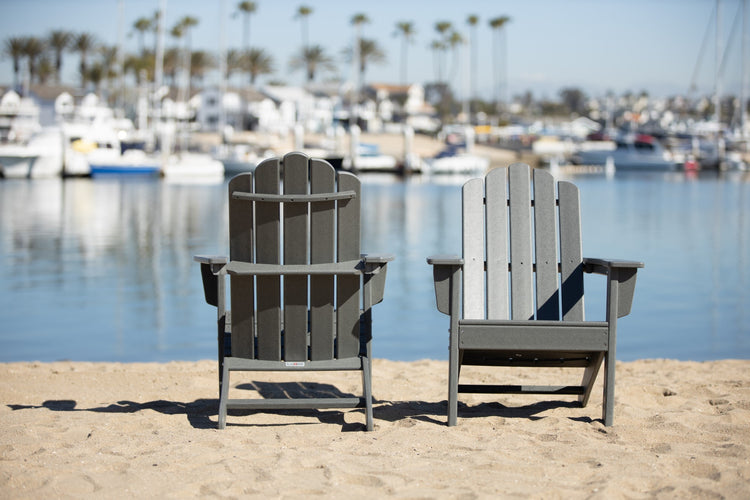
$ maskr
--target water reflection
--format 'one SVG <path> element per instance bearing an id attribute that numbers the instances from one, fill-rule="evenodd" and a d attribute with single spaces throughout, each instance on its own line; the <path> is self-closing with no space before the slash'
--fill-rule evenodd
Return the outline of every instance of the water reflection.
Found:
<path id="1" fill-rule="evenodd" d="M 193 254 L 226 254 L 228 234 L 225 185 L 175 185 L 149 179 L 89 179 L 0 181 L 0 352 L 0 361 L 64 359 L 134 361 L 213 358 L 214 354 L 214 310 L 203 302 L 199 273 Z M 640 274 L 632 316 L 622 319 L 618 344 L 618 358 L 661 357 L 701 359 L 750 356 L 750 322 L 748 316 L 750 233 L 750 184 L 747 175 L 685 177 L 681 174 L 655 175 L 618 175 L 614 176 L 577 176 L 572 179 L 581 188 L 585 255 L 644 260 L 647 266 Z M 389 266 L 385 301 L 374 309 L 374 356 L 395 359 L 446 358 L 448 318 L 435 310 L 431 271 L 424 258 L 431 254 L 460 252 L 460 179 L 441 178 L 440 182 L 364 175 L 362 246 L 365 251 L 394 253 L 397 257 Z M 588 319 L 603 318 L 604 294 L 602 278 L 586 277 Z"/>

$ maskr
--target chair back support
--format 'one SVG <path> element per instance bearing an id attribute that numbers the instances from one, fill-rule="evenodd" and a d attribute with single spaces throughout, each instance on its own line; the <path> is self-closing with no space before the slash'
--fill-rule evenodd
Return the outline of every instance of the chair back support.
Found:
<path id="1" fill-rule="evenodd" d="M 325 160 L 311 159 L 300 153 L 290 153 L 282 158 L 264 159 L 253 172 L 234 177 L 229 184 L 229 214 L 230 260 L 283 266 L 324 264 L 350 261 L 360 259 L 360 181 L 352 174 L 337 171 Z M 357 357 L 360 351 L 360 276 L 311 272 L 310 274 L 241 276 L 232 276 L 230 286 L 232 317 L 232 356 L 273 361 L 301 362 Z"/>
<path id="2" fill-rule="evenodd" d="M 483 178 L 472 179 L 463 185 L 463 319 L 530 320 L 584 321 L 583 278 L 579 192 L 576 186 L 568 182 L 558 182 L 556 191 L 553 176 L 546 171 L 534 168 L 532 185 L 529 167 L 523 164 L 514 164 L 506 168 L 495 168 Z"/>

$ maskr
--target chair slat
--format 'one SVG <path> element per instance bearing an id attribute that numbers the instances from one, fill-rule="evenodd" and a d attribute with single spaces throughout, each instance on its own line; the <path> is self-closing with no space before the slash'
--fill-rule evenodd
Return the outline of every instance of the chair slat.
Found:
<path id="1" fill-rule="evenodd" d="M 281 300 L 280 277 L 260 276 L 257 279 L 257 289 L 262 291 L 257 298 L 257 315 L 258 359 L 271 360 L 281 360 Z M 256 202 L 256 262 L 261 263 L 280 264 L 280 207 L 278 203 L 264 202 Z M 264 161 L 255 168 L 255 192 L 279 194 L 280 168 L 279 159 L 275 158 Z"/>
<path id="2" fill-rule="evenodd" d="M 248 262 L 252 262 L 254 257 L 253 244 L 253 206 L 232 198 L 231 193 L 235 191 L 251 191 L 253 182 L 252 173 L 247 173 L 233 178 L 229 184 L 229 230 L 231 235 L 230 242 L 230 259 Z M 254 277 L 239 277 L 232 279 L 230 294 L 231 305 L 239 305 L 235 310 L 233 321 L 233 330 L 232 355 L 237 357 L 254 358 L 254 330 L 255 318 L 254 295 Z"/>
<path id="3" fill-rule="evenodd" d="M 534 169 L 534 221 L 535 231 L 534 235 L 536 272 L 536 317 L 540 320 L 559 320 L 559 305 L 557 251 L 556 203 L 554 180 L 550 172 Z"/>
<path id="4" fill-rule="evenodd" d="M 509 308 L 508 239 L 507 173 L 507 168 L 496 168 L 486 175 L 486 227 L 487 248 L 486 252 L 487 282 L 487 319 L 509 319 Z"/>
<path id="5" fill-rule="evenodd" d="M 358 356 L 360 348 L 359 324 L 360 318 L 359 312 L 360 304 L 360 277 L 337 276 L 336 310 L 338 357 L 343 358 Z M 355 176 L 347 172 L 339 172 L 338 177 L 338 192 L 352 190 L 357 193 L 354 198 L 337 202 L 337 237 L 338 261 L 357 259 L 360 255 L 360 211 L 361 187 L 359 179 Z"/>
<path id="6" fill-rule="evenodd" d="M 284 359 L 288 361 L 306 361 L 308 355 L 307 344 L 308 280 L 307 276 L 285 276 L 283 289 L 284 301 Z M 283 238 L 284 264 L 308 264 L 308 215 L 309 205 L 305 203 L 290 203 L 283 206 Z M 300 153 L 291 153 L 284 156 L 284 183 L 284 194 L 307 194 L 309 182 L 308 158 Z"/>
<path id="7" fill-rule="evenodd" d="M 311 352 L 310 356 L 312 360 L 322 360 L 333 359 L 334 353 L 334 310 L 333 306 L 334 292 L 334 276 L 310 276 L 311 317 L 310 321 L 311 341 Z M 311 246 L 311 264 L 335 262 L 334 246 L 335 238 L 335 215 L 336 201 L 315 203 L 311 205 L 311 226 L 310 230 Z M 335 192 L 335 171 L 328 163 L 318 160 L 311 160 L 311 179 L 310 190 L 311 194 Z"/>
<path id="8" fill-rule="evenodd" d="M 533 272 L 532 251 L 531 220 L 530 179 L 529 166 L 516 164 L 509 167 L 510 252 L 511 268 L 511 318 L 520 320 L 533 319 L 534 312 L 532 276 Z"/>
<path id="9" fill-rule="evenodd" d="M 584 317 L 582 246 L 581 234 L 579 193 L 578 189 L 574 184 L 567 182 L 558 182 L 558 189 L 559 196 L 560 230 L 561 278 L 561 300 L 563 321 L 582 321 Z"/>
<path id="10" fill-rule="evenodd" d="M 484 250 L 484 185 L 482 179 L 473 179 L 466 182 L 462 189 L 462 217 L 464 222 L 462 240 L 464 261 L 463 274 L 463 317 L 470 319 L 485 319 Z"/>

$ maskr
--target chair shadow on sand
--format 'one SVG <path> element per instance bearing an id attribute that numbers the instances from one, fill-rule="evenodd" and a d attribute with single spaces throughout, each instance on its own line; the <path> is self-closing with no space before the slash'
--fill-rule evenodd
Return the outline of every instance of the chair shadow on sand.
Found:
<path id="1" fill-rule="evenodd" d="M 7 404 L 13 411 L 44 408 L 58 412 L 133 413 L 150 410 L 167 415 L 185 415 L 192 427 L 199 429 L 215 429 L 218 412 L 218 399 L 212 398 L 185 402 L 165 400 L 157 400 L 139 403 L 134 401 L 123 400 L 104 406 L 81 408 L 75 400 L 48 400 L 38 405 Z M 414 420 L 441 425 L 445 425 L 447 401 L 431 402 L 414 400 L 410 401 L 390 401 L 373 398 L 375 420 L 391 422 Z M 463 405 L 461 418 L 499 417 L 537 420 L 545 417 L 539 415 L 554 408 L 571 408 L 581 406 L 575 401 L 544 401 L 522 406 L 508 407 L 496 402 L 486 402 L 473 405 Z M 303 397 L 319 398 L 324 397 L 352 397 L 330 384 L 307 382 L 289 382 L 279 383 L 255 381 L 239 384 L 235 389 L 255 391 L 264 398 Z M 232 410 L 230 416 L 250 416 L 256 413 L 264 413 L 304 417 L 314 416 L 322 423 L 341 426 L 341 432 L 361 431 L 364 425 L 359 422 L 345 422 L 345 412 L 338 410 Z M 235 419 L 228 423 L 233 426 L 261 427 L 270 426 L 305 425 L 302 421 L 276 424 L 256 424 L 249 417 L 246 421 Z M 594 420 L 586 417 L 578 417 L 570 419 L 589 423 Z"/>

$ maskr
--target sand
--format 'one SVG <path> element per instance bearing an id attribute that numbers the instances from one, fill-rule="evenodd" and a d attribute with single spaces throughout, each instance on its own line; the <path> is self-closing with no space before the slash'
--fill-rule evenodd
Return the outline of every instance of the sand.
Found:
<path id="1" fill-rule="evenodd" d="M 567 395 L 550 402 L 539 396 L 462 396 L 457 427 L 446 427 L 447 362 L 441 361 L 395 362 L 377 359 L 374 364 L 375 431 L 365 433 L 362 409 L 230 413 L 226 430 L 217 430 L 217 385 L 214 361 L 135 364 L 64 362 L 0 364 L 0 498 L 302 497 L 320 495 L 333 497 L 468 498 L 508 497 L 539 498 L 750 498 L 750 360 L 729 360 L 703 363 L 654 360 L 618 363 L 614 427 L 602 426 L 600 386 L 588 407 L 578 408 Z M 248 373 L 232 377 L 233 397 L 249 394 L 251 388 L 296 390 L 289 375 Z M 302 374 L 315 391 L 328 392 L 334 384 L 340 392 L 357 394 L 361 387 L 356 373 Z M 476 369 L 466 375 L 487 383 L 526 383 L 533 371 Z M 551 368 L 539 376 L 562 379 L 570 373 Z"/>

